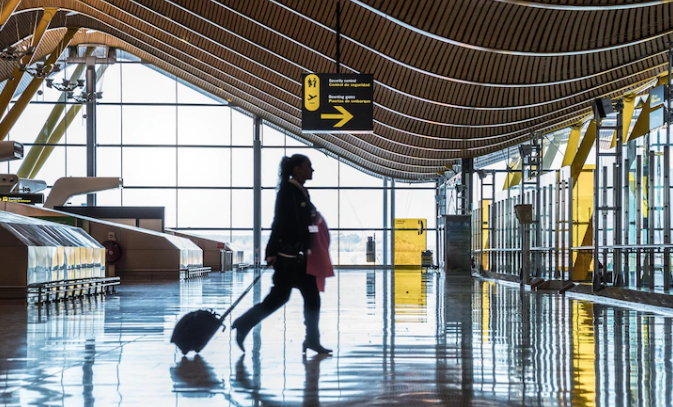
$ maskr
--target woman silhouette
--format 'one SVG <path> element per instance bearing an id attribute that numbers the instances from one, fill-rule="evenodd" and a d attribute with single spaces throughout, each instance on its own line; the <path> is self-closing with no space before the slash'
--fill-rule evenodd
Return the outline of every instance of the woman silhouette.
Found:
<path id="1" fill-rule="evenodd" d="M 304 321 L 306 328 L 306 335 L 302 350 L 311 349 L 320 354 L 327 354 L 333 351 L 320 345 L 319 318 L 321 302 L 315 276 L 306 273 L 306 258 L 310 244 L 310 234 L 318 232 L 314 222 L 316 211 L 304 186 L 306 180 L 312 179 L 313 168 L 307 156 L 296 154 L 290 157 L 283 157 L 280 164 L 280 178 L 271 233 L 266 250 L 266 262 L 274 267 L 273 286 L 265 299 L 234 321 L 231 328 L 236 330 L 236 341 L 241 350 L 245 352 L 244 341 L 247 335 L 252 328 L 287 302 L 293 288 L 299 288 L 304 300 Z"/>

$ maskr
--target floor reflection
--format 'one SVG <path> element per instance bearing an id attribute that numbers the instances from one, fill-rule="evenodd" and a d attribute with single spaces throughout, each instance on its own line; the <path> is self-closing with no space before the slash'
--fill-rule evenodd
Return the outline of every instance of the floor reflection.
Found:
<path id="1" fill-rule="evenodd" d="M 170 375 L 173 382 L 173 392 L 195 393 L 199 393 L 203 392 L 208 393 L 220 391 L 224 389 L 225 385 L 224 380 L 220 378 L 215 371 L 198 353 L 191 358 L 183 356 L 176 366 L 170 368 Z"/>
<path id="2" fill-rule="evenodd" d="M 251 332 L 252 342 L 247 355 L 237 349 L 231 329 L 218 333 L 201 355 L 182 356 L 169 341 L 174 324 L 182 314 L 200 307 L 223 311 L 252 282 L 253 272 L 214 274 L 206 279 L 180 283 L 136 283 L 123 286 L 116 295 L 38 307 L 17 303 L 0 303 L 0 406 L 219 405 L 464 405 L 589 406 L 673 405 L 672 318 L 571 299 L 556 295 L 538 294 L 461 275 L 397 269 L 341 271 L 323 295 L 321 321 L 322 343 L 335 349 L 333 357 L 300 353 L 304 332 L 301 297 L 297 291 L 288 303 Z M 267 294 L 271 283 L 271 273 L 265 274 L 261 285 L 239 305 L 242 311 Z"/>

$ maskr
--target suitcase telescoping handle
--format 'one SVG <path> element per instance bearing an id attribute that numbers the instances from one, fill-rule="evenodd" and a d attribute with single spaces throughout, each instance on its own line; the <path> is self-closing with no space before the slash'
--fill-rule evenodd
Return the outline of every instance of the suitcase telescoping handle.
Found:
<path id="1" fill-rule="evenodd" d="M 259 281 L 266 270 L 269 266 L 263 267 L 260 273 L 246 289 L 233 304 L 229 307 L 219 319 L 222 324 L 225 319 L 245 296 L 255 285 Z"/>

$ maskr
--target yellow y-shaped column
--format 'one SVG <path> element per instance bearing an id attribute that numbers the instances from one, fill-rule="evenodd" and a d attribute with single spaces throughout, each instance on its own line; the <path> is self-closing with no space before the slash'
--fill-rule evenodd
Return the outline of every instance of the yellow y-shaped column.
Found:
<path id="1" fill-rule="evenodd" d="M 12 75 L 8 80 L 0 95 L 0 112 L 4 112 L 7 108 L 23 77 L 24 73 L 19 67 L 20 65 L 27 66 L 31 64 L 34 54 L 30 55 L 25 55 L 15 67 Z M 58 10 L 55 8 L 46 8 L 40 21 L 36 27 L 31 40 L 31 48 L 35 50 L 38 48 L 39 44 L 51 21 Z M 0 135 L 0 140 L 3 140 L 7 136 L 6 135 Z"/>
<path id="2" fill-rule="evenodd" d="M 9 132 L 41 85 L 45 78 L 43 77 L 35 77 L 24 91 L 4 118 L 0 124 L 0 141 L 4 140 Z M 56 62 L 63 51 L 72 39 L 78 30 L 78 28 L 69 28 L 67 32 L 54 51 L 50 55 L 45 63 L 44 70 L 49 71 Z"/>

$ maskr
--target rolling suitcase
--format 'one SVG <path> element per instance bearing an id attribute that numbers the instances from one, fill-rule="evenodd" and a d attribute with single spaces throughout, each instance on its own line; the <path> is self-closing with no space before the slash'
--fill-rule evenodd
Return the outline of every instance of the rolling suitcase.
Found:
<path id="1" fill-rule="evenodd" d="M 175 326 L 171 339 L 171 343 L 175 343 L 182 352 L 184 356 L 191 351 L 198 353 L 205 347 L 220 327 L 226 330 L 226 326 L 223 325 L 224 320 L 233 310 L 237 305 L 262 277 L 264 270 L 261 272 L 234 303 L 221 315 L 209 310 L 199 310 L 190 312 L 182 317 Z"/>

